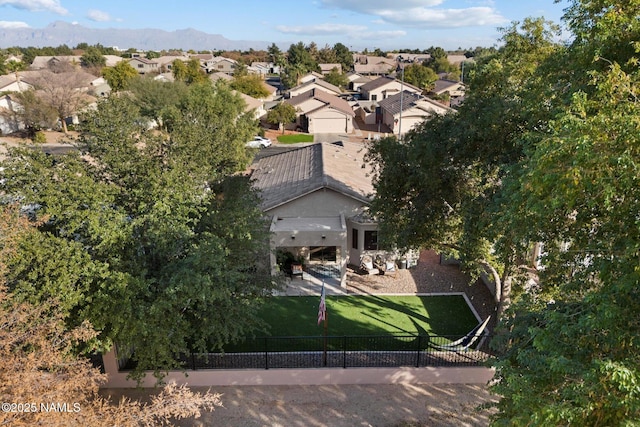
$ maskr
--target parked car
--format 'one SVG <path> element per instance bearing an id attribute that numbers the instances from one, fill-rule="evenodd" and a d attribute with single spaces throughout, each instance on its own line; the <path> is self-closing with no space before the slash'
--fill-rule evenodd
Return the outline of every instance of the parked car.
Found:
<path id="1" fill-rule="evenodd" d="M 256 136 L 253 140 L 248 142 L 245 146 L 252 148 L 263 148 L 268 147 L 272 145 L 272 141 L 269 139 L 260 136 Z"/>

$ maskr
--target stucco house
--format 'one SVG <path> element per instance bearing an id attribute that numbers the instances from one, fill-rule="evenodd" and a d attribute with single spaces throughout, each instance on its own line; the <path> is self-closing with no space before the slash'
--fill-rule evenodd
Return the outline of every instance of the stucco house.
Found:
<path id="1" fill-rule="evenodd" d="M 312 79 L 314 80 L 309 80 L 293 88 L 288 91 L 288 97 L 294 97 L 313 89 L 317 89 L 329 94 L 336 96 L 338 96 L 343 93 L 340 88 L 321 79 Z"/>
<path id="2" fill-rule="evenodd" d="M 353 119 L 355 115 L 352 108 L 345 100 L 315 88 L 285 101 L 294 107 L 297 112 L 296 125 L 309 133 L 353 133 Z"/>
<path id="3" fill-rule="evenodd" d="M 254 118 L 258 119 L 267 113 L 263 101 L 237 91 L 232 91 L 238 94 L 244 101 L 246 105 L 244 112 L 253 112 Z"/>
<path id="4" fill-rule="evenodd" d="M 4 135 L 19 131 L 24 128 L 24 124 L 17 119 L 14 113 L 23 107 L 18 103 L 8 94 L 0 97 L 0 135 Z"/>
<path id="5" fill-rule="evenodd" d="M 348 264 L 359 265 L 362 254 L 379 254 L 377 243 L 377 225 L 367 217 L 366 212 L 374 190 L 371 180 L 371 169 L 364 160 L 366 146 L 356 143 L 344 142 L 339 144 L 331 143 L 316 143 L 261 158 L 252 165 L 251 178 L 262 196 L 262 210 L 271 218 L 271 266 L 274 273 L 278 268 L 278 253 L 288 252 L 303 260 L 306 272 L 334 281 L 341 286 L 346 286 L 346 269 Z"/>
<path id="6" fill-rule="evenodd" d="M 421 122 L 435 115 L 443 115 L 455 111 L 435 101 L 418 94 L 408 91 L 403 91 L 405 92 L 396 94 L 378 102 L 378 113 L 382 123 L 389 127 L 394 134 L 404 134 Z"/>
<path id="7" fill-rule="evenodd" d="M 231 75 L 234 73 L 236 68 L 238 64 L 235 60 L 218 56 L 220 57 L 215 57 L 211 60 L 206 62 L 206 64 L 202 64 L 204 69 L 207 73 L 211 73 L 220 72 Z"/>
<path id="8" fill-rule="evenodd" d="M 354 57 L 354 62 L 353 71 L 361 75 L 385 75 L 396 69 L 397 64 L 395 60 L 376 56 L 355 54 Z"/>
<path id="9" fill-rule="evenodd" d="M 7 75 L 0 75 L 0 93 L 7 92 L 21 92 L 34 88 L 31 84 L 27 82 L 23 74 L 26 72 L 20 72 L 16 73 L 12 73 Z"/>
<path id="10" fill-rule="evenodd" d="M 348 86 L 350 91 L 359 91 L 361 86 L 372 81 L 372 79 L 366 76 L 364 76 L 352 71 L 346 74 L 347 78 L 349 82 Z"/>
<path id="11" fill-rule="evenodd" d="M 160 72 L 160 63 L 157 61 L 139 57 L 136 58 L 131 58 L 129 61 L 129 65 L 136 70 L 139 74 L 143 75 L 152 72 Z"/>
<path id="12" fill-rule="evenodd" d="M 321 80 L 325 77 L 323 75 L 317 72 L 313 71 L 309 73 L 308 73 L 303 76 L 302 75 L 299 79 L 300 85 L 316 80 Z"/>
<path id="13" fill-rule="evenodd" d="M 391 76 L 381 76 L 376 79 L 362 85 L 359 89 L 361 96 L 361 100 L 380 101 L 385 99 L 398 93 L 402 90 L 417 94 L 421 94 L 422 90 L 414 86 L 408 84 Z"/>

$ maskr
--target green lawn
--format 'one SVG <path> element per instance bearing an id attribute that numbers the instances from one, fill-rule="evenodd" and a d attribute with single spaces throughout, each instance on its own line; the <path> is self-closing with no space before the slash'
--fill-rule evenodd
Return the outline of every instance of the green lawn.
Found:
<path id="1" fill-rule="evenodd" d="M 278 142 L 285 144 L 290 144 L 308 142 L 314 142 L 314 136 L 310 134 L 291 134 L 289 135 L 282 135 L 277 137 Z"/>
<path id="2" fill-rule="evenodd" d="M 444 296 L 327 296 L 328 337 L 378 335 L 389 336 L 388 340 L 376 340 L 374 344 L 363 340 L 356 340 L 348 346 L 360 349 L 384 346 L 394 349 L 413 346 L 414 338 L 392 339 L 391 335 L 433 335 L 457 338 L 466 334 L 476 326 L 478 322 L 463 297 L 458 295 Z M 311 297 L 272 297 L 262 308 L 260 314 L 270 327 L 267 334 L 256 333 L 257 340 L 250 339 L 237 345 L 224 346 L 227 352 L 247 351 L 264 348 L 264 340 L 258 337 L 266 335 L 273 337 L 315 337 L 323 335 L 323 325 L 317 325 L 319 296 Z M 286 339 L 278 340 L 270 339 L 268 346 L 273 351 L 311 350 L 321 345 L 321 339 L 295 340 Z M 329 347 L 339 347 L 342 342 L 340 338 L 330 340 Z"/>
<path id="3" fill-rule="evenodd" d="M 477 321 L 463 297 L 458 295 L 449 296 L 327 296 L 328 335 L 368 335 L 413 334 L 464 335 L 477 325 Z M 309 336 L 322 334 L 322 327 L 317 325 L 317 317 L 319 297 L 272 297 L 261 310 L 261 316 L 270 326 L 269 336 Z"/>

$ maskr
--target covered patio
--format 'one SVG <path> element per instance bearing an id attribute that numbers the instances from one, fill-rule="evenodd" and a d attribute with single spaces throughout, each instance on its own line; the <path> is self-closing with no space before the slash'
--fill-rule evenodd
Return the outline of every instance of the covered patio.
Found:
<path id="1" fill-rule="evenodd" d="M 346 288 L 347 244 L 347 228 L 345 219 L 343 215 L 327 217 L 300 217 L 290 218 L 274 216 L 270 229 L 272 234 L 271 243 L 271 265 L 273 274 L 280 269 L 290 276 L 291 282 L 298 281 L 302 282 L 300 289 L 312 289 L 323 282 L 334 289 Z M 294 274 L 289 270 L 291 264 L 303 267 L 301 274 Z"/>

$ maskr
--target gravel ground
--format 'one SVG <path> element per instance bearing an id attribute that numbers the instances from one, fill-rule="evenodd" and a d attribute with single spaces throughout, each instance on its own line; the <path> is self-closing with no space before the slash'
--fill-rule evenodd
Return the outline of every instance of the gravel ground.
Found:
<path id="1" fill-rule="evenodd" d="M 351 294 L 371 294 L 394 293 L 403 294 L 426 293 L 441 293 L 464 292 L 482 319 L 495 313 L 495 305 L 493 297 L 489 290 L 480 281 L 474 282 L 466 275 L 460 272 L 459 267 L 455 265 L 440 264 L 440 257 L 435 251 L 422 251 L 416 266 L 409 269 L 398 270 L 395 275 L 361 275 L 353 270 L 348 270 L 347 277 L 347 292 Z"/>

